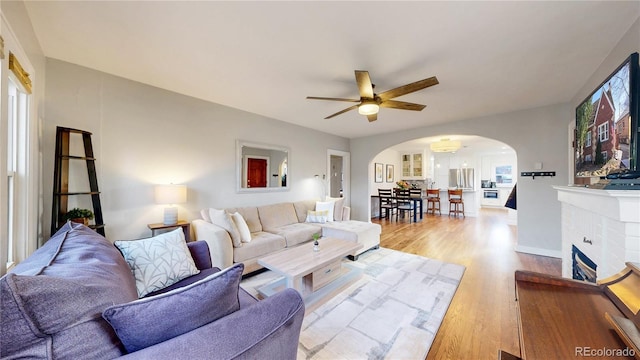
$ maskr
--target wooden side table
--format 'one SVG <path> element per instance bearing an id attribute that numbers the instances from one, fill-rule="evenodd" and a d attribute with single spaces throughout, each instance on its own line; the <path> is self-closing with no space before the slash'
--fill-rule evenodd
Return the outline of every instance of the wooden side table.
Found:
<path id="1" fill-rule="evenodd" d="M 152 231 L 152 236 L 155 236 L 156 231 L 161 230 L 174 228 L 181 227 L 184 233 L 185 238 L 186 242 L 191 241 L 190 236 L 190 225 L 189 221 L 179 220 L 176 224 L 166 225 L 162 223 L 158 223 L 148 224 L 148 228 Z"/>

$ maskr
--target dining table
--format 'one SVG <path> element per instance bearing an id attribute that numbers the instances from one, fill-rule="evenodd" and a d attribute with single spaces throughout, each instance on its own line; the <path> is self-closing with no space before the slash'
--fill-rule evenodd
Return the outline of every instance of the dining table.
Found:
<path id="1" fill-rule="evenodd" d="M 417 223 L 418 216 L 418 212 L 420 220 L 424 219 L 423 218 L 423 196 L 410 196 L 409 198 L 412 202 L 415 210 L 413 213 L 413 221 Z M 380 209 L 378 218 L 382 218 L 382 208 L 381 206 L 383 202 L 388 201 L 396 201 L 398 198 L 395 191 L 393 191 L 391 196 L 372 195 L 372 197 L 378 197 L 378 209 Z"/>

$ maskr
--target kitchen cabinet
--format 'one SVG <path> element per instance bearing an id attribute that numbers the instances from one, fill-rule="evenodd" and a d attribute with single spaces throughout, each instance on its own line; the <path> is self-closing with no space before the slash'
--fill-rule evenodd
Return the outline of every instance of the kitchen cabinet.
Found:
<path id="1" fill-rule="evenodd" d="M 402 179 L 425 179 L 425 156 L 424 152 L 415 152 L 413 153 L 406 153 L 401 155 L 402 171 Z"/>

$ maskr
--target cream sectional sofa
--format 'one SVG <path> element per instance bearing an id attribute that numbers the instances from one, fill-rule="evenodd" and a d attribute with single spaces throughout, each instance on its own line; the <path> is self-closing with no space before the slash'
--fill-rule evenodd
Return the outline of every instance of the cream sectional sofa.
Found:
<path id="1" fill-rule="evenodd" d="M 251 234 L 251 241 L 242 243 L 234 242 L 229 232 L 222 227 L 212 223 L 209 214 L 211 209 L 202 209 L 201 214 L 202 218 L 192 221 L 196 239 L 206 241 L 209 245 L 213 266 L 225 268 L 241 261 L 245 266 L 244 274 L 263 268 L 257 263 L 258 259 L 272 253 L 310 241 L 316 232 L 324 237 L 330 236 L 356 242 L 364 245 L 355 255 L 353 260 L 357 260 L 357 256 L 370 249 L 379 247 L 381 229 L 380 225 L 361 221 L 350 220 L 350 208 L 341 205 L 343 201 L 336 201 L 334 209 L 334 221 L 323 223 L 316 223 L 306 222 L 308 211 L 315 211 L 316 203 L 314 199 L 305 201 L 289 202 L 253 207 L 230 208 L 224 209 L 228 214 L 238 213 L 242 216 Z"/>

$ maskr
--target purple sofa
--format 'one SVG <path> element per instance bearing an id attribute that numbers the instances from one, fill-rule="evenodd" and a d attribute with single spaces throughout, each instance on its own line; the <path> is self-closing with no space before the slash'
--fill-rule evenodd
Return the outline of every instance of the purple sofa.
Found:
<path id="1" fill-rule="evenodd" d="M 83 225 L 67 223 L 44 245 L 0 280 L 0 358 L 87 359 L 137 358 L 142 359 L 241 359 L 248 358 L 295 359 L 304 311 L 304 303 L 296 291 L 288 289 L 259 302 L 241 288 L 237 289 L 243 267 L 220 270 L 212 267 L 208 247 L 204 240 L 187 244 L 200 273 L 138 300 L 134 278 L 128 265 L 118 250 L 110 241 Z M 150 344 L 128 352 L 130 339 L 122 339 L 130 335 Z M 220 311 L 231 312 L 208 322 L 207 318 Z M 123 311 L 118 325 L 108 316 Z M 225 293 L 221 299 L 216 298 L 216 292 Z"/>

